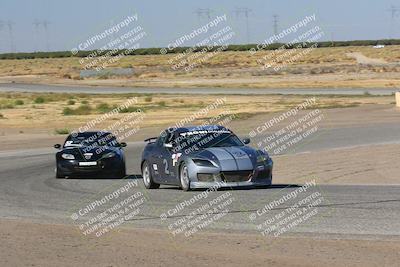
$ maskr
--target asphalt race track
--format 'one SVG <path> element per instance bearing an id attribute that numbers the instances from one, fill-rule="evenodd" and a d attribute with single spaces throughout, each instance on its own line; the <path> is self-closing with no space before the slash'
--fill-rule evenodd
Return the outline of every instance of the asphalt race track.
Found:
<path id="1" fill-rule="evenodd" d="M 18 92 L 32 92 L 75 93 L 117 94 L 136 93 L 152 93 L 175 94 L 228 94 L 233 95 L 238 94 L 255 95 L 259 94 L 263 95 L 268 94 L 276 94 L 315 95 L 362 95 L 367 92 L 372 95 L 390 95 L 399 90 L 383 88 L 359 89 L 278 89 L 248 89 L 250 88 L 242 89 L 214 88 L 159 88 L 121 87 L 81 86 L 59 85 L 45 85 L 33 84 L 11 83 L 0 83 L 0 92 L 7 92 L 11 91 Z"/>
<path id="2" fill-rule="evenodd" d="M 80 222 L 71 220 L 71 215 L 81 209 L 94 200 L 99 199 L 132 181 L 139 184 L 133 190 L 142 192 L 146 200 L 141 209 L 140 213 L 127 222 L 124 226 L 146 227 L 167 229 L 170 224 L 186 216 L 196 207 L 206 202 L 204 199 L 162 221 L 160 215 L 173 208 L 179 203 L 192 198 L 204 191 L 184 192 L 175 187 L 164 186 L 156 190 L 145 190 L 141 180 L 139 166 L 140 155 L 143 147 L 143 143 L 130 143 L 126 149 L 126 153 L 129 176 L 125 180 L 107 179 L 54 179 L 54 150 L 49 148 L 0 153 L 0 217 L 5 218 L 14 218 L 45 222 L 75 224 Z M 400 227 L 400 186 L 388 186 L 318 185 L 308 193 L 319 192 L 324 199 L 317 207 L 319 213 L 291 230 L 289 234 L 310 234 L 327 235 L 344 234 L 349 237 L 354 236 L 370 238 L 383 235 L 388 236 L 398 236 Z M 228 192 L 234 199 L 227 214 L 206 228 L 213 231 L 250 232 L 259 231 L 257 225 L 263 222 L 262 217 L 252 220 L 251 215 L 269 203 L 298 190 L 300 185 L 276 184 L 269 188 L 234 190 L 222 190 L 210 193 L 209 198 L 215 198 Z M 305 151 L 314 151 L 350 145 L 348 138 L 353 135 L 357 128 L 333 129 L 310 144 L 301 148 Z M 393 142 L 399 138 L 399 129 L 387 127 L 380 130 L 386 133 L 384 142 Z M 365 134 L 357 137 L 357 144 L 377 143 L 370 131 L 361 131 Z M 269 215 L 273 216 L 290 207 L 294 202 L 288 201 L 278 207 L 271 209 Z M 92 215 L 98 214 L 116 202 L 111 202 L 94 210 Z"/>

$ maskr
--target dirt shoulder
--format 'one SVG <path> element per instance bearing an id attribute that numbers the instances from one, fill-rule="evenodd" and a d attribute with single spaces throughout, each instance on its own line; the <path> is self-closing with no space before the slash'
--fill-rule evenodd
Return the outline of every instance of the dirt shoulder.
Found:
<path id="1" fill-rule="evenodd" d="M 99 238 L 89 238 L 82 235 L 75 226 L 42 224 L 9 220 L 0 220 L 0 265 L 7 266 L 140 266 L 249 266 L 396 266 L 399 260 L 400 240 L 378 240 L 293 238 L 281 238 L 275 239 L 265 238 L 259 235 L 202 233 L 190 238 L 174 238 L 168 232 L 159 230 L 129 229 L 119 229 Z"/>

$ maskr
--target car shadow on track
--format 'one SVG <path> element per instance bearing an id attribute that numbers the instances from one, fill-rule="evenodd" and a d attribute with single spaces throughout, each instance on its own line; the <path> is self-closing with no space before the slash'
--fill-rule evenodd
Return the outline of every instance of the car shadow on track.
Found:
<path id="1" fill-rule="evenodd" d="M 274 185 L 266 186 L 260 186 L 232 187 L 228 187 L 218 188 L 218 191 L 235 191 L 240 190 L 238 191 L 245 190 L 251 190 L 270 189 L 268 190 L 275 189 L 295 188 L 301 187 L 301 185 L 295 184 L 272 184 Z M 181 190 L 180 188 L 176 186 L 162 185 L 159 190 Z M 205 191 L 208 189 L 206 188 L 197 188 L 195 189 L 191 189 L 192 193 L 194 191 Z"/>
<path id="2" fill-rule="evenodd" d="M 111 177 L 109 176 L 95 175 L 97 176 L 91 175 L 71 176 L 66 179 L 77 180 L 81 179 L 84 180 L 123 180 L 138 179 L 142 179 L 142 175 L 140 174 L 129 174 L 122 178 Z"/>

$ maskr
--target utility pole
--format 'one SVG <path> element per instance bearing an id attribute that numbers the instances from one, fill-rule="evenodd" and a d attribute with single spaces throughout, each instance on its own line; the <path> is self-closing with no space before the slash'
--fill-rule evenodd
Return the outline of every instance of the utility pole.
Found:
<path id="1" fill-rule="evenodd" d="M 252 14 L 252 10 L 248 8 L 244 7 L 242 8 L 237 8 L 235 9 L 236 17 L 238 18 L 242 15 L 244 15 L 246 22 L 246 31 L 247 43 L 251 42 L 250 41 L 249 24 L 248 19 L 251 12 Z"/>
<path id="2" fill-rule="evenodd" d="M 393 32 L 395 24 L 395 18 L 399 16 L 400 12 L 400 7 L 399 7 L 392 5 L 390 9 L 388 11 L 392 12 L 391 13 L 391 19 L 390 34 L 389 38 L 393 38 Z"/>
<path id="3" fill-rule="evenodd" d="M 16 51 L 15 42 L 14 44 L 13 30 L 13 26 L 16 24 L 10 20 L 8 20 L 7 23 L 9 33 L 10 41 L 10 52 L 13 53 Z"/>

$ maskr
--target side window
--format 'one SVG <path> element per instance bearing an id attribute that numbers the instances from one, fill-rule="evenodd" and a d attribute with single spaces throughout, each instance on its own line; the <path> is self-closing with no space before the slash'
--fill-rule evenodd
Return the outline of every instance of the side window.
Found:
<path id="1" fill-rule="evenodd" d="M 164 142 L 165 144 L 170 137 L 171 135 L 169 132 L 165 131 L 163 131 L 160 136 L 157 140 L 157 145 L 159 146 L 163 146 Z"/>

